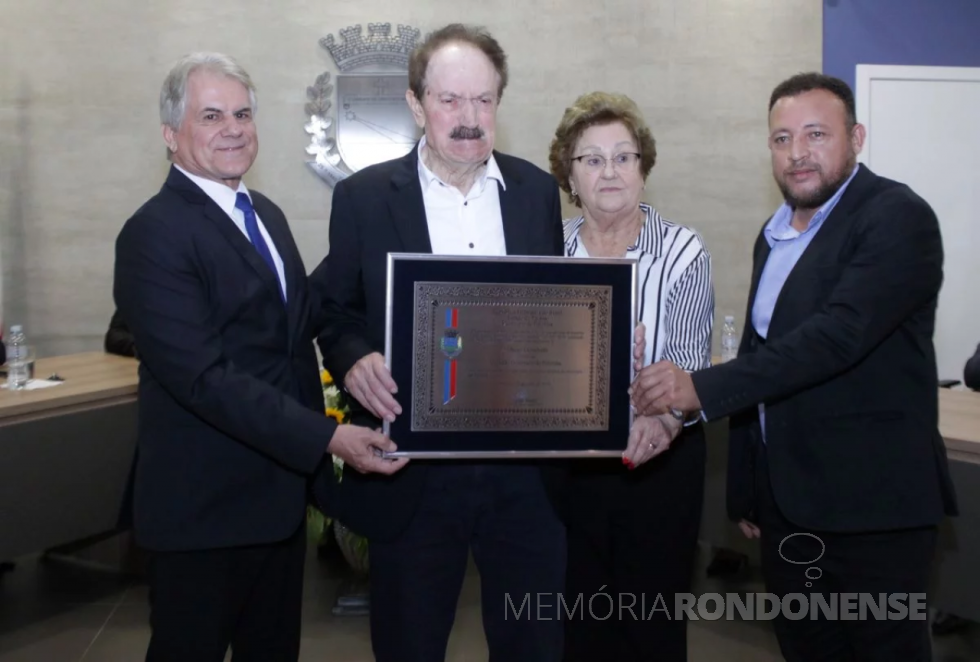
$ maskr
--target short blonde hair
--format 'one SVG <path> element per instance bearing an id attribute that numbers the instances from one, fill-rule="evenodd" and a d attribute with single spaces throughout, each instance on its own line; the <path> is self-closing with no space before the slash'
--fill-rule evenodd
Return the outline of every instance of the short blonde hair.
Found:
<path id="1" fill-rule="evenodd" d="M 581 208 L 581 201 L 578 195 L 571 192 L 570 179 L 572 153 L 585 130 L 593 126 L 620 123 L 625 126 L 636 143 L 641 156 L 640 169 L 645 181 L 656 161 L 656 147 L 654 138 L 637 105 L 627 95 L 595 91 L 581 96 L 566 110 L 557 128 L 550 146 L 549 158 L 551 171 L 557 180 L 560 188 L 568 193 L 573 204 Z"/>

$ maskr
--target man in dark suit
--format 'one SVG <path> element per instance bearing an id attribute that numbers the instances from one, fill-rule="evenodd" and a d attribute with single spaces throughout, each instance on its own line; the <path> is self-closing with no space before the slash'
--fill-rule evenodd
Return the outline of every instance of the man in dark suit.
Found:
<path id="1" fill-rule="evenodd" d="M 856 121 L 853 94 L 843 81 L 818 74 L 800 74 L 777 86 L 770 99 L 769 138 L 774 176 L 787 201 L 766 224 L 755 245 L 752 285 L 746 316 L 750 320 L 737 359 L 690 375 L 665 362 L 644 369 L 634 382 L 635 405 L 642 411 L 701 411 L 708 420 L 730 416 L 729 514 L 749 537 L 761 537 L 763 571 L 768 590 L 781 595 L 822 593 L 830 600 L 842 599 L 839 618 L 812 618 L 815 602 L 804 619 L 777 618 L 774 626 L 787 660 L 929 660 L 931 656 L 925 604 L 911 599 L 925 596 L 940 520 L 957 511 L 944 445 L 938 430 L 937 368 L 932 340 L 937 300 L 942 280 L 943 251 L 937 218 L 928 204 L 905 185 L 880 177 L 856 163 L 866 132 Z M 888 607 L 893 619 L 880 620 L 866 611 L 858 621 L 843 616 L 845 593 L 865 594 L 878 603 L 880 593 L 903 599 L 914 618 Z"/>
<path id="2" fill-rule="evenodd" d="M 190 54 L 176 63 L 164 82 L 160 103 L 163 134 L 173 166 L 163 187 L 126 222 L 117 240 L 114 294 L 119 313 L 129 326 L 139 351 L 139 444 L 134 497 L 134 525 L 137 542 L 151 552 L 149 575 L 152 632 L 147 661 L 220 662 L 231 645 L 235 661 L 276 662 L 298 659 L 305 538 L 305 510 L 311 477 L 316 476 L 328 497 L 333 477 L 331 452 L 358 470 L 392 472 L 402 465 L 378 457 L 395 446 L 377 432 L 354 426 L 339 426 L 325 414 L 314 348 L 314 316 L 305 269 L 282 211 L 267 198 L 241 184 L 257 153 L 254 88 L 247 73 L 231 58 L 218 54 Z"/>
<path id="3" fill-rule="evenodd" d="M 382 353 L 385 344 L 386 260 L 389 252 L 483 255 L 562 255 L 562 229 L 558 186 L 552 177 L 530 163 L 493 151 L 496 111 L 507 80 L 506 55 L 486 31 L 452 24 L 431 34 L 411 57 L 407 101 L 425 136 L 409 155 L 365 169 L 336 185 L 330 225 L 330 253 L 311 278 L 326 281 L 322 294 L 326 324 L 319 343 L 326 367 L 347 389 L 373 424 L 402 414 Z M 370 540 L 372 641 L 377 662 L 439 662 L 443 661 L 470 550 L 481 573 L 484 626 L 492 660 L 543 662 L 561 659 L 562 623 L 506 613 L 508 595 L 517 613 L 526 594 L 561 592 L 565 557 L 564 530 L 545 494 L 538 464 L 517 462 L 414 461 L 395 477 L 343 476 L 340 519 Z M 466 448 L 466 435 L 460 435 L 459 448 Z"/>

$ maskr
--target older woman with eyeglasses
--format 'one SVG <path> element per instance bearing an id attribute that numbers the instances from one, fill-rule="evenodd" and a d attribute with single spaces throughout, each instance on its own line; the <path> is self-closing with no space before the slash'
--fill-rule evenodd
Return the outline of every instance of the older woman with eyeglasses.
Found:
<path id="1" fill-rule="evenodd" d="M 699 419 L 684 420 L 671 415 L 636 418 L 622 460 L 586 460 L 569 463 L 563 508 L 568 532 L 568 561 L 565 600 L 570 606 L 580 594 L 584 604 L 566 625 L 566 662 L 605 660 L 669 662 L 687 660 L 686 623 L 674 617 L 674 594 L 690 592 L 702 506 L 706 455 L 704 433 Z M 666 358 L 691 371 L 709 366 L 714 302 L 710 257 L 697 232 L 667 220 L 640 198 L 656 158 L 655 141 L 636 104 L 624 95 L 594 92 L 579 97 L 564 113 L 550 148 L 551 171 L 583 215 L 565 221 L 565 247 L 567 256 L 631 258 L 638 261 L 639 281 L 638 315 L 646 330 L 644 365 Z M 589 597 L 607 593 L 614 601 L 614 614 L 606 620 L 603 595 L 589 608 Z"/>

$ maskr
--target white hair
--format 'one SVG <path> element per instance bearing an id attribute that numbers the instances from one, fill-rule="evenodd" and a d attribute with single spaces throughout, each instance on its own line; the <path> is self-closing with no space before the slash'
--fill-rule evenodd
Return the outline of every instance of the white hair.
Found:
<path id="1" fill-rule="evenodd" d="M 241 83 L 248 90 L 251 108 L 254 115 L 257 110 L 255 87 L 249 75 L 232 57 L 219 53 L 198 52 L 186 55 L 178 60 L 172 67 L 163 84 L 160 95 L 160 118 L 162 124 L 170 127 L 175 131 L 179 130 L 185 114 L 187 81 L 192 73 L 200 69 L 229 77 Z"/>

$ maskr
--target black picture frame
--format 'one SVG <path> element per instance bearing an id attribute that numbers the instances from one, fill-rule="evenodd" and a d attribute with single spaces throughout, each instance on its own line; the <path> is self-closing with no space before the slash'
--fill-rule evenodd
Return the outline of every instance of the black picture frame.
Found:
<path id="1" fill-rule="evenodd" d="M 494 257 L 391 253 L 388 258 L 386 342 L 385 361 L 398 388 L 396 399 L 404 412 L 393 422 L 384 424 L 384 431 L 398 446 L 398 451 L 388 456 L 427 459 L 601 457 L 619 456 L 625 450 L 633 417 L 627 392 L 633 378 L 633 337 L 637 322 L 637 298 L 638 288 L 636 262 L 628 259 L 504 256 Z M 612 290 L 610 363 L 608 371 L 609 415 L 607 429 L 584 431 L 559 430 L 431 431 L 413 430 L 411 417 L 413 373 L 415 369 L 415 284 L 420 283 L 459 283 L 611 286 Z"/>

